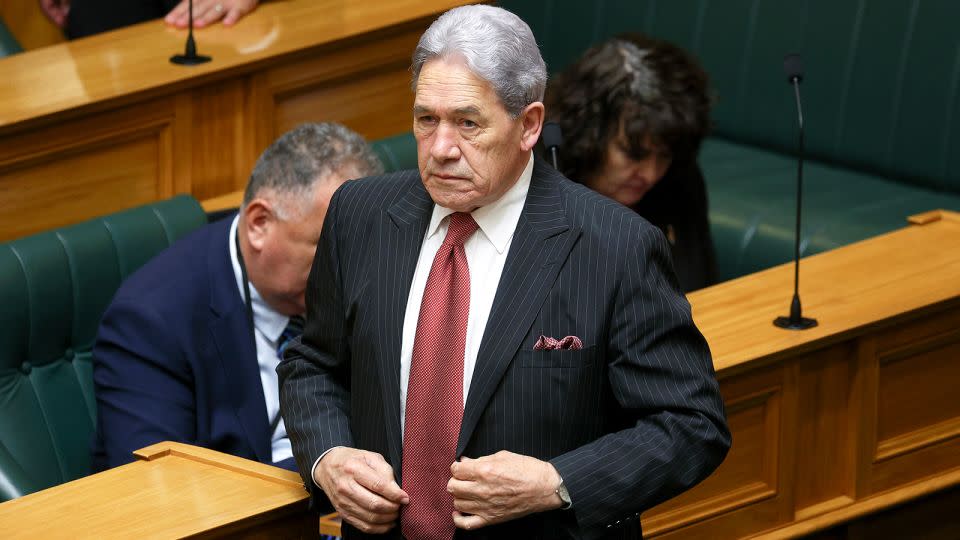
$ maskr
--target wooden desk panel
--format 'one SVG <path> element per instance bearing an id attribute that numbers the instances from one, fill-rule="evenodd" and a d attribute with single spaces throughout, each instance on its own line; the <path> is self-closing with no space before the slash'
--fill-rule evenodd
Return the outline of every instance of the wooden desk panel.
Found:
<path id="1" fill-rule="evenodd" d="M 372 140 L 410 130 L 411 123 L 410 56 L 421 33 L 443 11 L 468 2 L 461 0 L 289 0 L 265 3 L 231 30 L 218 24 L 196 33 L 200 53 L 212 55 L 215 61 L 190 68 L 169 64 L 169 55 L 182 51 L 185 33 L 153 21 L 0 59 L 4 80 L 0 87 L 0 208 L 11 210 L 0 226 L 0 242 L 184 192 L 203 200 L 243 188 L 257 157 L 279 134 L 305 121 L 339 121 Z"/>
<path id="2" fill-rule="evenodd" d="M 774 317 L 787 312 L 793 269 L 789 264 L 690 294 L 696 320 L 710 345 L 727 407 L 734 442 L 727 460 L 702 485 L 644 514 L 645 535 L 657 538 L 789 538 L 807 534 L 960 485 L 960 403 L 955 390 L 960 377 L 960 225 L 960 214 L 941 212 L 917 225 L 805 259 L 801 268 L 805 313 L 819 319 L 819 328 L 801 332 L 782 331 L 771 324 Z"/>
<path id="3" fill-rule="evenodd" d="M 795 370 L 776 364 L 736 378 L 721 381 L 721 390 L 727 410 L 728 422 L 734 437 L 734 444 L 720 469 L 695 488 L 662 504 L 643 515 L 644 536 L 648 537 L 661 535 L 666 538 L 715 537 L 715 519 L 724 520 L 723 534 L 736 538 L 754 531 L 774 527 L 789 519 L 792 512 L 791 486 L 794 480 L 794 463 L 792 454 L 785 455 L 782 449 L 794 447 L 795 432 L 788 427 L 797 425 L 797 418 Z"/>
<path id="4" fill-rule="evenodd" d="M 65 225 L 161 199 L 190 190 L 189 146 L 183 147 L 189 128 L 189 110 L 179 106 L 178 97 L 152 99 L 137 105 L 111 110 L 95 117 L 80 118 L 22 133 L 8 139 L 0 138 L 0 211 L 3 217 L 0 227 L 0 240 L 5 240 Z"/>
<path id="5" fill-rule="evenodd" d="M 410 130 L 412 126 L 413 95 L 409 68 L 413 51 L 425 26 L 415 25 L 406 30 L 371 38 L 369 42 L 352 44 L 329 52 L 321 56 L 305 56 L 297 62 L 268 70 L 257 90 L 268 98 L 259 101 L 269 105 L 256 116 L 263 126 L 261 145 L 267 145 L 279 135 L 305 121 L 336 121 L 359 130 L 367 139 L 374 140 Z"/>

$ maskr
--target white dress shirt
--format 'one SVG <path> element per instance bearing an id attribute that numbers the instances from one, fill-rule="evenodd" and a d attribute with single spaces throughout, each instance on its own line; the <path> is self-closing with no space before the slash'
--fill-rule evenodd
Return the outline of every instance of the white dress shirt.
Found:
<path id="1" fill-rule="evenodd" d="M 267 421 L 272 421 L 279 413 L 279 392 L 276 368 L 279 362 L 277 351 L 278 340 L 289 321 L 289 317 L 279 313 L 266 304 L 254 285 L 250 282 L 250 291 L 255 331 L 256 350 L 260 376 L 266 407 Z M 292 457 L 292 450 L 282 417 L 271 436 L 272 459 L 274 463 Z M 231 259 L 236 281 L 241 299 L 245 297 L 243 279 L 237 255 L 235 239 L 239 216 L 233 220 L 228 239 Z M 246 339 L 246 336 L 237 336 L 237 339 Z"/>
<path id="2" fill-rule="evenodd" d="M 463 398 L 466 402 L 481 342 L 507 256 L 527 195 L 532 175 L 533 154 L 517 181 L 502 197 L 490 204 L 477 209 L 471 213 L 480 228 L 463 244 L 470 274 L 470 301 L 464 355 L 463 383 Z M 400 419 L 402 436 L 405 424 L 405 406 L 414 342 L 422 299 L 434 259 L 447 233 L 449 221 L 447 217 L 455 211 L 435 204 L 422 246 L 408 298 L 404 319 L 400 359 Z"/>

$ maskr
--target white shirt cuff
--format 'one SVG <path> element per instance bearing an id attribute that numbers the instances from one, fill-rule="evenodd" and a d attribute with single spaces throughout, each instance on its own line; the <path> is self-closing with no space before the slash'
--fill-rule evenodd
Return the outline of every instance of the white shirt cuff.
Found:
<path id="1" fill-rule="evenodd" d="M 311 478 L 315 486 L 322 491 L 322 487 L 317 483 L 316 478 L 315 472 L 317 467 L 322 459 L 332 450 L 337 448 L 341 448 L 343 446 L 335 446 L 323 452 L 315 461 L 311 469 Z"/>

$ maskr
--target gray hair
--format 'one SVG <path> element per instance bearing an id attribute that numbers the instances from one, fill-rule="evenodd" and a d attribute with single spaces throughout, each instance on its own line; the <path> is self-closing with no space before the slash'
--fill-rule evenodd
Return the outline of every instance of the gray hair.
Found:
<path id="1" fill-rule="evenodd" d="M 516 15 L 499 7 L 480 5 L 469 5 L 451 9 L 435 20 L 422 36 L 413 54 L 411 70 L 414 91 L 423 63 L 436 58 L 444 58 L 459 54 L 463 56 L 470 70 L 483 79 L 490 83 L 509 114 L 514 118 L 518 117 L 524 108 L 531 103 L 543 100 L 547 77 L 546 66 L 532 32 L 527 24 Z"/>
<path id="2" fill-rule="evenodd" d="M 287 208 L 285 203 L 297 200 L 302 201 L 299 210 L 303 210 L 311 199 L 310 194 L 317 182 L 346 167 L 353 166 L 362 177 L 383 173 L 383 166 L 362 136 L 339 124 L 333 123 L 308 123 L 299 126 L 282 135 L 261 154 L 254 168 L 246 188 L 243 201 L 244 207 L 265 190 L 269 190 L 280 196 L 277 210 L 282 219 L 286 219 Z"/>

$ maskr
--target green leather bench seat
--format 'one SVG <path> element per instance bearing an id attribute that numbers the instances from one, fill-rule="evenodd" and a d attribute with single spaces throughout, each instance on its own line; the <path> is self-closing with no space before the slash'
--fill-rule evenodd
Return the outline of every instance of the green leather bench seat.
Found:
<path id="1" fill-rule="evenodd" d="M 122 280 L 174 241 L 207 222 L 198 201 L 187 195 L 167 200 L 67 227 L 0 244 L 0 367 L 0 502 L 89 474 L 90 443 L 95 423 L 95 402 L 93 393 L 91 350 L 101 316 Z"/>
<path id="2" fill-rule="evenodd" d="M 796 177 L 796 161 L 795 157 L 717 138 L 709 138 L 702 147 L 701 160 L 708 182 L 711 230 L 717 250 L 720 279 L 730 279 L 792 260 L 794 245 Z M 936 208 L 960 209 L 960 195 L 915 187 L 858 171 L 816 162 L 807 162 L 804 169 L 804 201 L 801 254 L 807 256 L 906 226 L 906 216 Z"/>

